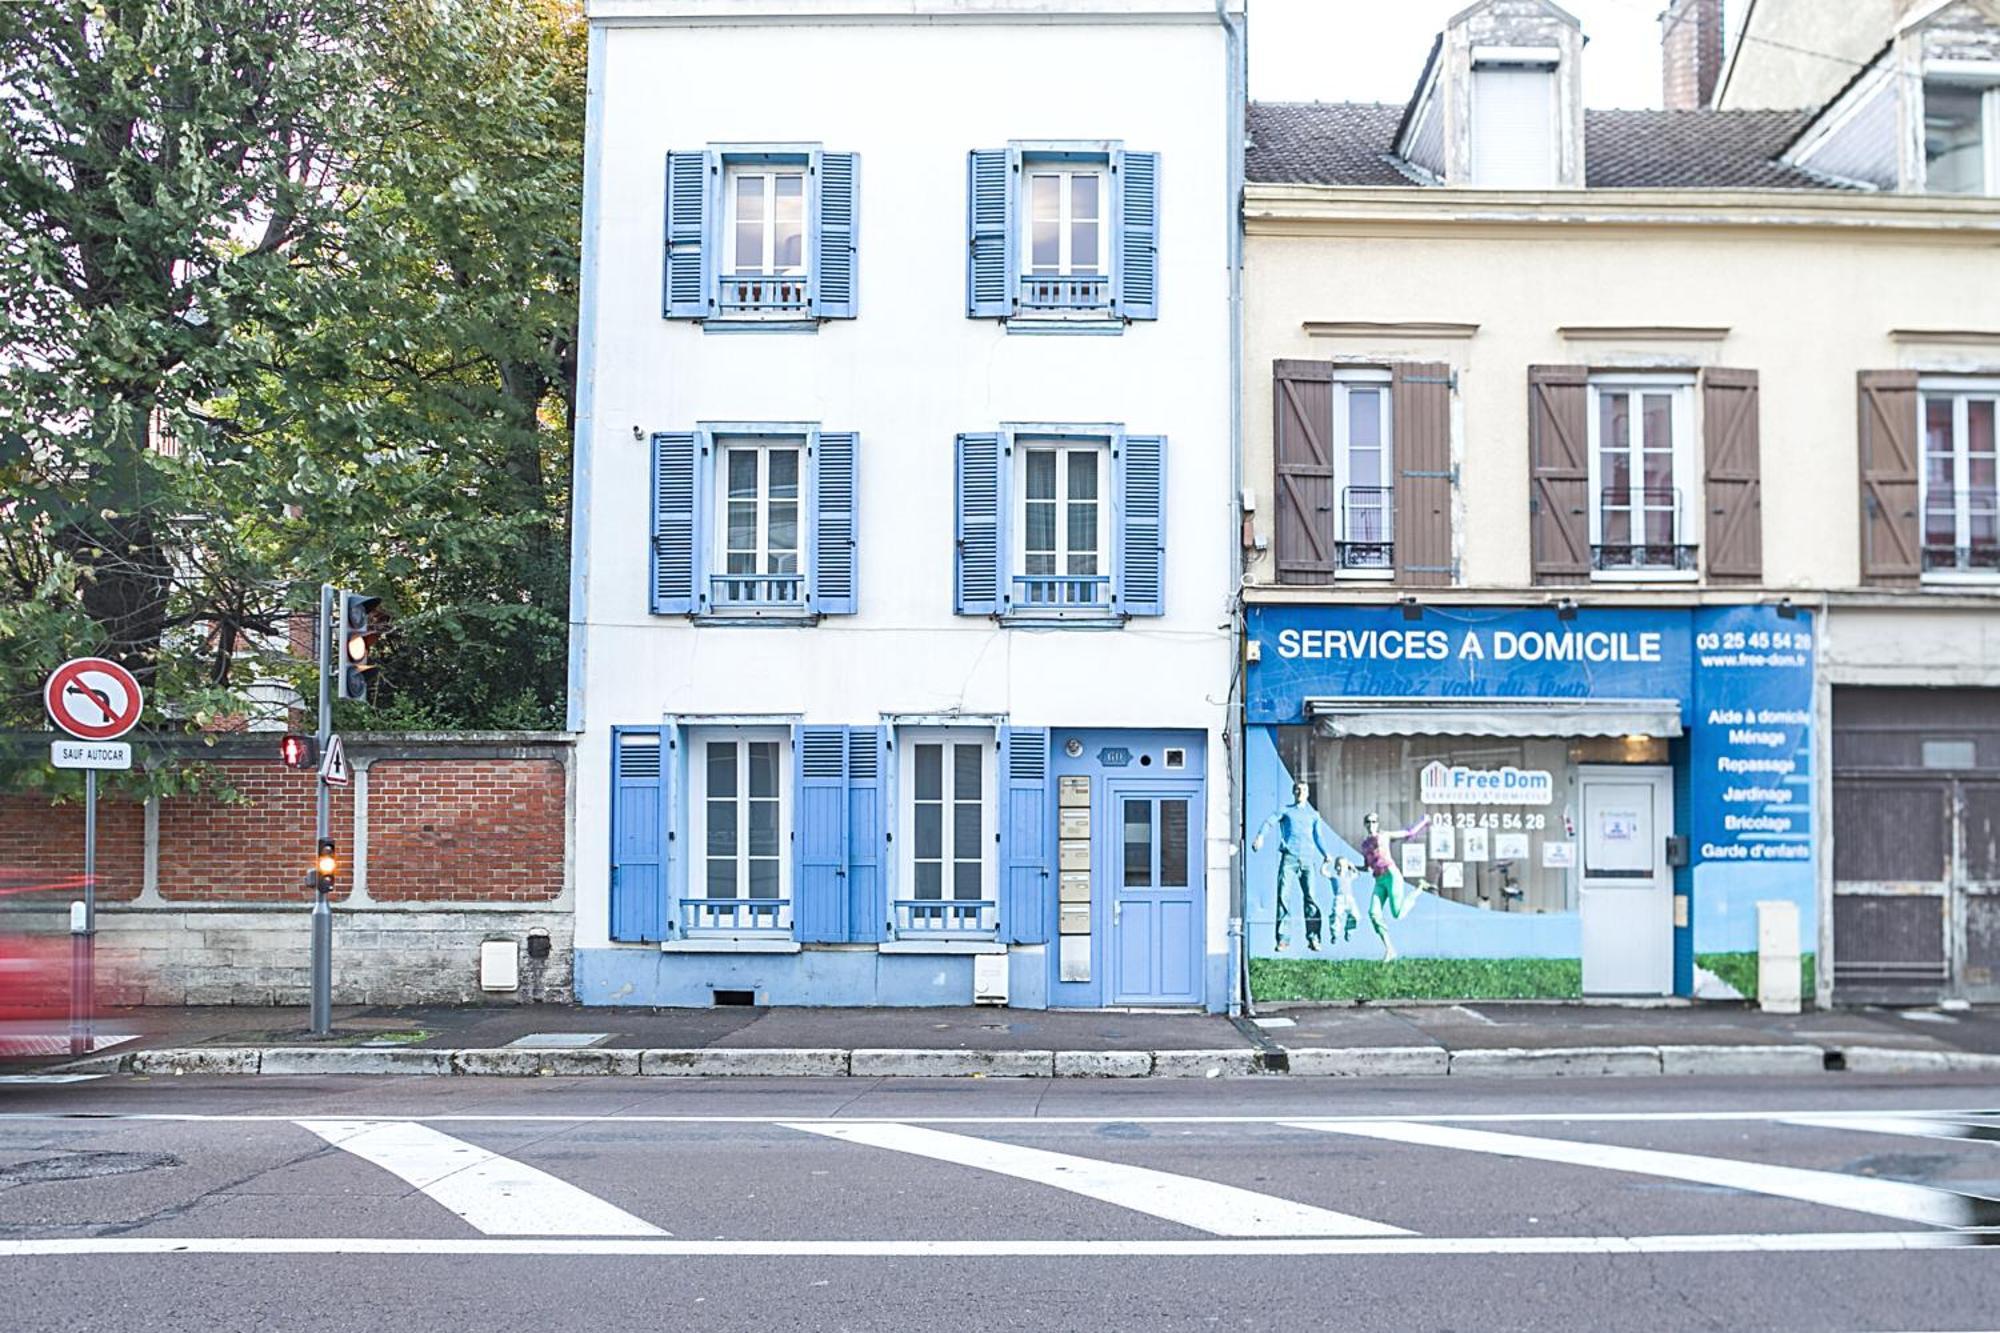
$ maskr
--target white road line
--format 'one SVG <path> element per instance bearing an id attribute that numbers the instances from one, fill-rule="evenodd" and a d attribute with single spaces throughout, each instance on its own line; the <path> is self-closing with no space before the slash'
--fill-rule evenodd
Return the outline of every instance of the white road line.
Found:
<path id="1" fill-rule="evenodd" d="M 1432 1147 L 1447 1148 L 1684 1180 L 1939 1226 L 1968 1227 L 2000 1220 L 2000 1201 L 1947 1190 L 1887 1180 L 1689 1154 L 1389 1120 L 1369 1122 L 1292 1121 L 1297 1127 Z"/>
<path id="2" fill-rule="evenodd" d="M 2000 1142 L 2000 1126 L 1923 1117 L 1828 1114 L 1824 1115 L 1785 1117 L 1778 1123 L 1807 1128 L 1832 1129 L 1950 1140 Z"/>
<path id="3" fill-rule="evenodd" d="M 1409 1235 L 1404 1229 L 1215 1182 L 1160 1171 L 889 1122 L 833 1124 L 792 1121 L 787 1127 L 840 1140 L 911 1154 L 1027 1180 L 1219 1235 L 1236 1237 Z"/>
<path id="4" fill-rule="evenodd" d="M 526 1236 L 667 1236 L 661 1229 L 547 1173 L 411 1121 L 299 1120 L 298 1124 L 334 1145 L 395 1174 L 487 1235 Z"/>
<path id="5" fill-rule="evenodd" d="M 685 1257 L 984 1258 L 1084 1259 L 1113 1257 L 1412 1256 L 1826 1253 L 1965 1249 L 2000 1245 L 2000 1230 L 1975 1231 L 1853 1232 L 1620 1236 L 1429 1237 L 1425 1236 L 1179 1240 L 825 1240 L 531 1239 L 176 1237 L 124 1237 L 0 1240 L 0 1259 L 110 1255 L 400 1255 Z"/>
<path id="6" fill-rule="evenodd" d="M 441 1114 L 385 1110 L 350 1118 L 414 1123 L 679 1124 L 787 1125 L 797 1123 L 855 1123 L 855 1118 L 755 1115 L 540 1113 L 463 1113 Z M 1407 1115 L 1394 1117 L 1402 1123 L 1517 1123 L 1540 1124 L 1581 1123 L 1777 1122 L 1846 1112 L 1783 1108 L 1740 1111 L 1585 1112 L 1570 1111 Z M 1317 1123 L 1379 1123 L 1383 1115 L 1330 1116 L 1293 1113 L 1255 1115 L 1023 1115 L 901 1116 L 897 1123 L 959 1125 L 1288 1125 L 1309 1119 Z M 275 1113 L 118 1112 L 81 1110 L 77 1111 L 0 1112 L 0 1121 L 132 1121 L 209 1123 L 296 1123 L 311 1112 Z M 1950 1120 L 2000 1114 L 1984 1106 L 1969 1108 L 1859 1110 L 1854 1114 L 1923 1117 Z"/>
<path id="7" fill-rule="evenodd" d="M 69 1084 L 92 1081 L 102 1078 L 103 1074 L 85 1073 L 51 1074 L 22 1074 L 0 1075 L 0 1085 L 12 1086 Z"/>

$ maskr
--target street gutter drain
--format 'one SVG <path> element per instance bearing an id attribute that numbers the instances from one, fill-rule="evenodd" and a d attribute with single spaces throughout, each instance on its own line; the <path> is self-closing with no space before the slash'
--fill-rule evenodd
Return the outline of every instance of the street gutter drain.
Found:
<path id="1" fill-rule="evenodd" d="M 714 1005 L 718 1007 L 728 1006 L 751 1007 L 755 1005 L 755 992 L 750 990 L 730 989 L 716 989 L 712 992 Z"/>

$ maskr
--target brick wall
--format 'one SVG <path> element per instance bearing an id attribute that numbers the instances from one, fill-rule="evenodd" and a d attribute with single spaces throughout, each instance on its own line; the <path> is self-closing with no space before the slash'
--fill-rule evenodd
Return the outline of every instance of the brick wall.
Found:
<path id="1" fill-rule="evenodd" d="M 1722 0 L 1674 0 L 1662 14 L 1663 106 L 1669 110 L 1686 110 L 1707 107 L 1720 73 L 1724 52 Z"/>
<path id="2" fill-rule="evenodd" d="M 158 869 L 159 897 L 171 901 L 285 902 L 310 903 L 312 895 L 303 883 L 313 855 L 315 823 L 314 775 L 281 766 L 274 758 L 216 764 L 222 782 L 233 788 L 238 799 L 228 803 L 209 793 L 165 798 L 160 802 Z M 344 869 L 334 901 L 346 899 L 352 887 L 351 863 L 354 844 L 352 790 L 333 790 L 330 802 L 331 829 Z"/>
<path id="3" fill-rule="evenodd" d="M 564 879 L 565 775 L 560 762 L 530 759 L 467 759 L 455 761 L 378 759 L 369 764 L 367 778 L 369 799 L 368 894 L 375 901 L 480 901 L 547 902 L 561 895 Z"/>
<path id="4" fill-rule="evenodd" d="M 45 889 L 79 898 L 82 891 L 84 815 L 81 803 L 53 804 L 45 794 L 0 794 L 0 889 Z M 140 895 L 144 877 L 144 806 L 138 802 L 100 797 L 98 812 L 97 893 L 100 901 L 130 900 Z"/>

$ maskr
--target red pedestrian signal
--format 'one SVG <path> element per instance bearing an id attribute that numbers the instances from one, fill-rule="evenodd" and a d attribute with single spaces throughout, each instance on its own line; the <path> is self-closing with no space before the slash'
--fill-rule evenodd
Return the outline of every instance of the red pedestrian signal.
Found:
<path id="1" fill-rule="evenodd" d="M 293 733 L 283 736 L 280 745 L 280 757 L 283 764 L 290 768 L 310 770 L 316 768 L 319 756 L 316 739 L 309 735 Z"/>

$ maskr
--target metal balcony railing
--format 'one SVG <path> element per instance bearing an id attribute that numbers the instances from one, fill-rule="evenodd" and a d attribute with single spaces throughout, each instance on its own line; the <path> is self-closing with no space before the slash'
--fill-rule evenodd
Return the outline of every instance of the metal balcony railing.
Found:
<path id="1" fill-rule="evenodd" d="M 798 573 L 783 574 L 717 574 L 711 576 L 710 605 L 717 610 L 792 607 L 803 605 L 803 575 Z"/>
<path id="2" fill-rule="evenodd" d="M 1993 489 L 1943 491 L 1928 488 L 1925 495 L 1922 558 L 1924 572 L 2000 572 L 2000 494 Z M 1966 539 L 1962 545 L 1959 538 L 1962 533 Z"/>
<path id="3" fill-rule="evenodd" d="M 1020 309 L 1027 311 L 1088 311 L 1108 308 L 1110 304 L 1109 275 L 1095 274 L 1074 274 L 1065 276 L 1051 275 L 1022 275 L 1016 303 Z"/>
<path id="4" fill-rule="evenodd" d="M 681 934 L 688 937 L 753 933 L 789 936 L 792 926 L 792 904 L 787 898 L 702 898 L 678 899 Z"/>
<path id="5" fill-rule="evenodd" d="M 723 275 L 719 281 L 718 304 L 722 315 L 805 315 L 809 308 L 808 280 L 805 274 L 786 275 L 752 274 Z"/>
<path id="6" fill-rule="evenodd" d="M 1393 487 L 1347 487 L 1342 490 L 1340 505 L 1340 536 L 1335 544 L 1339 568 L 1349 570 L 1392 570 L 1394 566 L 1393 519 Z"/>
<path id="7" fill-rule="evenodd" d="M 1683 526 L 1680 490 L 1669 487 L 1601 489 L 1598 498 L 1600 535 L 1606 537 L 1622 531 L 1625 541 L 1603 540 L 1592 546 L 1592 569 L 1599 571 L 1695 571 L 1698 567 L 1698 547 L 1679 541 Z M 1668 541 L 1651 540 L 1661 519 L 1665 521 Z"/>
<path id="8" fill-rule="evenodd" d="M 955 938 L 991 938 L 997 931 L 997 901 L 988 899 L 898 899 L 893 902 L 896 933 L 900 936 L 932 939 Z"/>
<path id="9" fill-rule="evenodd" d="M 1107 612 L 1110 608 L 1110 577 L 1101 575 L 1016 575 L 1013 579 L 1014 588 L 1012 609 L 1017 612 L 1057 612 L 1074 613 Z"/>

